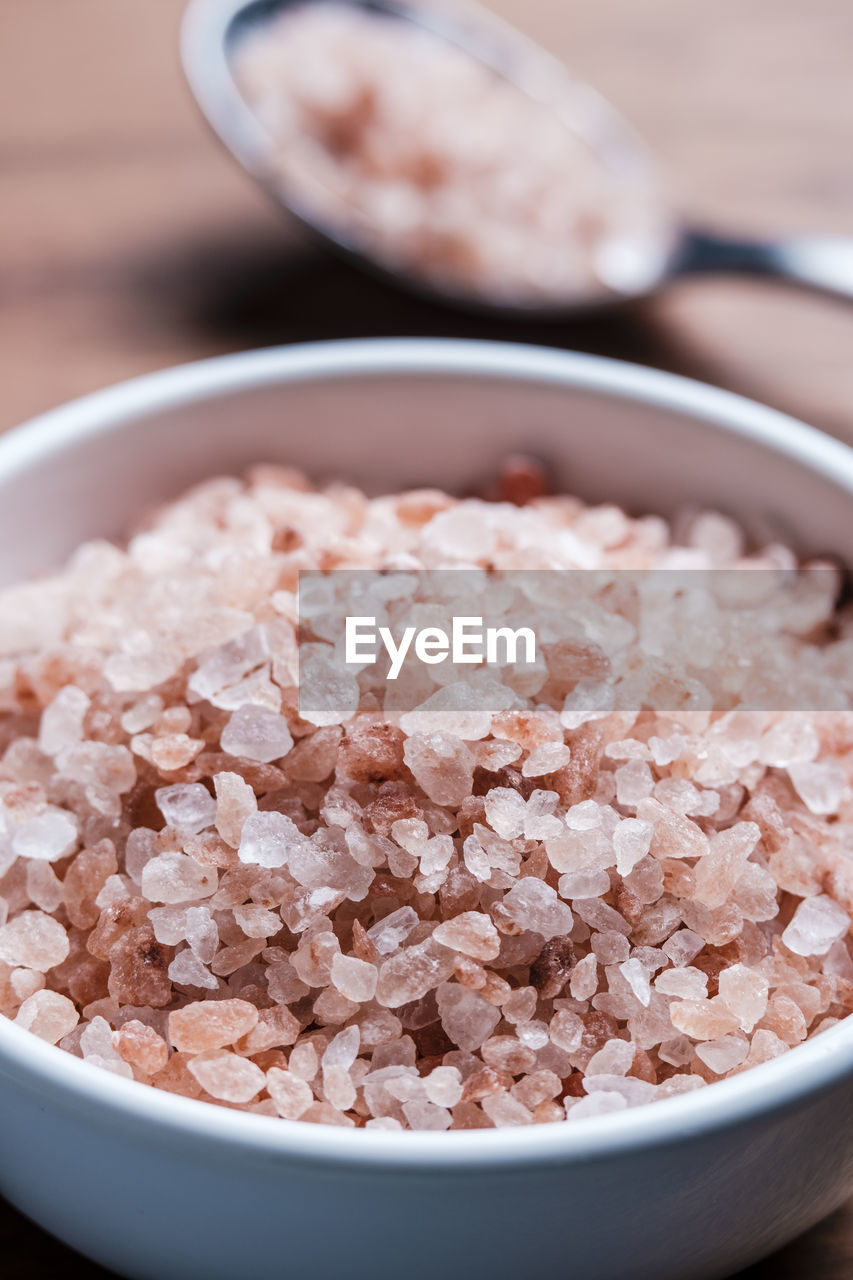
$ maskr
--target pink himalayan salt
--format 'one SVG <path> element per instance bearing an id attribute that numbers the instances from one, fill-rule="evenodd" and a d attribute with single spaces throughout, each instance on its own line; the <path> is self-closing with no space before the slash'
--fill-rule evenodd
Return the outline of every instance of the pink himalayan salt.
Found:
<path id="1" fill-rule="evenodd" d="M 559 1048 L 571 1053 L 578 1049 L 582 1042 L 585 1027 L 582 1019 L 575 1013 L 568 1010 L 558 1010 L 551 1019 L 550 1026 L 550 1039 Z"/>
<path id="2" fill-rule="evenodd" d="M 152 763 L 163 773 L 173 773 L 191 763 L 204 747 L 203 741 L 194 739 L 183 733 L 174 733 L 155 738 L 150 745 L 148 756 Z"/>
<path id="3" fill-rule="evenodd" d="M 252 1029 L 233 1043 L 239 1052 L 250 1056 L 271 1049 L 295 1044 L 301 1032 L 301 1025 L 291 1010 L 282 1004 L 272 1008 L 260 1010 L 257 1023 Z"/>
<path id="4" fill-rule="evenodd" d="M 667 808 L 653 798 L 639 800 L 637 807 L 637 818 L 650 824 L 653 831 L 650 849 L 657 858 L 694 858 L 703 856 L 708 850 L 708 838 L 699 826 L 690 819 Z"/>
<path id="5" fill-rule="evenodd" d="M 218 990 L 219 986 L 216 978 L 207 967 L 191 949 L 185 949 L 177 954 L 168 967 L 168 975 L 172 982 L 178 986 L 183 986 L 205 990 Z"/>
<path id="6" fill-rule="evenodd" d="M 561 742 L 546 742 L 531 749 L 522 765 L 522 776 L 536 778 L 552 773 L 564 767 L 570 762 L 571 754 L 570 748 Z"/>
<path id="7" fill-rule="evenodd" d="M 474 758 L 470 750 L 462 740 L 448 733 L 435 732 L 427 734 L 414 734 L 406 739 L 404 746 L 404 760 L 427 796 L 437 804 L 446 805 L 458 805 L 471 793 Z"/>
<path id="8" fill-rule="evenodd" d="M 403 1104 L 402 1109 L 410 1128 L 414 1130 L 434 1130 L 439 1131 L 448 1129 L 453 1121 L 450 1112 L 444 1108 L 439 1107 L 427 1100 L 419 1100 L 415 1099 Z"/>
<path id="9" fill-rule="evenodd" d="M 69 956 L 46 971 L 0 959 L 0 1004 L 23 1022 L 39 1004 L 67 998 L 80 1022 L 59 1042 L 105 1070 L 198 1097 L 212 1097 L 187 1067 L 195 1051 L 169 1048 L 168 1021 L 194 1001 L 206 1009 L 243 1001 L 257 1020 L 231 1043 L 199 1051 L 256 1065 L 269 1083 L 235 1106 L 319 1123 L 466 1128 L 518 1122 L 545 1123 L 599 1107 L 637 1105 L 767 1060 L 838 1022 L 848 1010 L 853 977 L 840 823 L 818 812 L 846 759 L 847 713 L 797 718 L 806 728 L 752 712 L 702 714 L 680 725 L 647 709 L 640 723 L 587 706 L 570 712 L 580 726 L 565 733 L 557 711 L 525 691 L 512 711 L 469 714 L 471 779 L 459 803 L 440 806 L 409 775 L 403 753 L 412 735 L 447 734 L 451 759 L 469 765 L 456 729 L 416 712 L 410 727 L 383 721 L 374 704 L 342 725 L 314 728 L 295 714 L 293 606 L 281 564 L 254 550 L 264 566 L 225 575 L 234 602 L 188 624 L 167 686 L 115 697 L 89 660 L 79 677 L 69 650 L 60 675 L 92 694 L 57 702 L 54 650 L 35 651 L 1 669 L 8 746 L 0 758 L 0 928 L 40 913 L 64 936 Z M 366 519 L 378 559 L 399 542 L 417 564 L 422 527 L 452 499 L 335 497 L 278 481 L 207 487 L 155 518 L 167 523 L 199 501 L 177 542 L 218 548 L 189 567 L 180 589 L 182 609 L 234 551 L 244 517 L 229 525 L 231 497 L 266 538 L 276 518 L 330 555 L 334 533 Z M 501 508 L 500 541 L 495 541 L 495 509 L 468 502 L 465 515 L 500 558 L 534 529 L 534 546 L 577 550 L 581 527 L 599 527 L 578 503 L 550 498 L 527 508 Z M 282 717 L 298 743 L 280 764 L 225 753 L 222 731 L 245 705 Z M 109 555 L 132 576 L 125 594 L 157 634 L 162 574 L 131 545 Z M 28 840 L 30 821 L 65 814 L 76 831 L 71 848 Z M 38 699 L 52 756 L 38 750 L 31 702 L 14 711 L 19 687 Z M 626 522 L 632 554 L 665 555 L 666 539 L 646 543 L 643 522 Z M 459 945 L 472 919 L 497 953 L 467 954 Z M 439 540 L 452 562 L 469 554 L 448 523 Z M 191 762 L 172 773 L 169 745 L 187 738 Z M 557 1104 L 571 1076 L 587 1083 L 588 1097 Z M 267 828 L 284 836 L 270 841 L 272 866 L 252 854 Z M 802 762 L 834 766 L 802 774 L 803 793 L 788 782 Z M 137 645 L 135 678 L 155 660 L 159 638 L 147 654 Z M 299 500 L 314 504 L 319 523 L 291 513 Z M 289 1082 L 275 1100 L 271 1071 L 286 1072 Z M 553 775 L 536 773 L 550 743 Z"/>
<path id="10" fill-rule="evenodd" d="M 266 1087 L 279 1115 L 286 1119 L 295 1120 L 300 1118 L 314 1100 L 313 1092 L 309 1084 L 291 1071 L 273 1067 L 266 1074 Z"/>
<path id="11" fill-rule="evenodd" d="M 214 869 L 201 866 L 193 859 L 181 853 L 166 852 L 151 859 L 143 869 L 141 879 L 142 892 L 149 901 L 175 904 L 193 901 L 213 895 L 217 886 L 217 877 Z"/>
<path id="12" fill-rule="evenodd" d="M 436 998 L 443 1028 L 452 1041 L 465 1051 L 476 1050 L 491 1035 L 500 1020 L 500 1010 L 491 1004 L 478 993 L 444 981 L 437 989 Z"/>
<path id="13" fill-rule="evenodd" d="M 679 929 L 671 935 L 662 945 L 662 949 L 675 966 L 687 965 L 704 948 L 704 940 L 691 929 Z"/>
<path id="14" fill-rule="evenodd" d="M 518 792 L 505 787 L 495 787 L 488 792 L 485 801 L 485 811 L 487 820 L 496 834 L 508 840 L 518 837 L 522 834 L 526 812 L 526 803 Z"/>
<path id="15" fill-rule="evenodd" d="M 62 994 L 48 990 L 38 990 L 22 1001 L 14 1020 L 20 1026 L 51 1044 L 55 1044 L 74 1030 L 79 1020 L 79 1015 L 72 1001 Z"/>
<path id="16" fill-rule="evenodd" d="M 376 996 L 379 1003 L 387 1007 L 395 1008 L 421 998 L 451 976 L 454 970 L 452 953 L 429 938 L 421 943 L 405 947 L 395 955 L 384 961 L 380 968 Z"/>
<path id="17" fill-rule="evenodd" d="M 522 1103 L 507 1093 L 502 1093 L 483 1098 L 482 1108 L 497 1127 L 525 1125 L 532 1123 L 532 1114 Z"/>
<path id="18" fill-rule="evenodd" d="M 211 1050 L 197 1054 L 188 1061 L 187 1065 L 190 1072 L 209 1095 L 222 1101 L 234 1103 L 248 1103 L 265 1087 L 266 1079 L 262 1070 L 251 1061 L 224 1050 Z"/>
<path id="19" fill-rule="evenodd" d="M 788 773 L 797 792 L 811 812 L 820 815 L 837 813 L 845 787 L 845 776 L 841 765 L 836 761 L 803 761 L 789 765 Z"/>
<path id="20" fill-rule="evenodd" d="M 113 1046 L 121 1058 L 145 1076 L 152 1076 L 165 1067 L 169 1058 L 169 1048 L 166 1042 L 153 1027 L 148 1026 L 136 1019 L 131 1019 L 112 1035 Z"/>
<path id="21" fill-rule="evenodd" d="M 235 922 L 248 939 L 268 938 L 279 932 L 281 925 L 281 917 L 270 909 L 254 904 L 247 904 L 243 906 L 234 906 L 233 913 Z M 193 939 L 188 921 L 188 939 L 196 952 L 200 954 L 199 943 Z M 215 923 L 211 922 L 212 931 L 217 929 Z M 216 947 L 214 943 L 213 949 L 215 954 Z"/>
<path id="22" fill-rule="evenodd" d="M 782 935 L 782 939 L 789 950 L 803 956 L 824 955 L 838 939 L 847 935 L 851 926 L 850 918 L 845 910 L 829 896 L 822 894 L 815 897 L 805 898 L 797 908 L 789 924 Z"/>
<path id="23" fill-rule="evenodd" d="M 23 966 L 45 973 L 65 961 L 69 954 L 70 946 L 66 931 L 60 923 L 41 911 L 29 909 L 0 927 L 0 960 L 12 965 Z"/>
<path id="24" fill-rule="evenodd" d="M 550 69 L 527 67 L 542 83 L 542 102 L 444 40 L 435 40 L 424 29 L 337 4 L 283 13 L 241 42 L 236 63 L 237 76 L 250 105 L 276 141 L 274 164 L 282 185 L 327 224 L 368 247 L 383 260 L 452 289 L 529 301 L 585 294 L 600 275 L 617 287 L 627 269 L 623 243 L 649 239 L 655 248 L 664 231 L 652 187 L 639 175 L 609 175 L 594 152 L 581 146 L 576 131 L 585 125 L 569 86 Z M 461 537 L 476 558 L 488 557 L 496 532 L 464 507 L 438 512 L 434 552 Z M 468 128 L 460 135 L 457 122 L 465 116 Z"/>
<path id="25" fill-rule="evenodd" d="M 518 882 L 505 896 L 502 903 L 503 910 L 508 916 L 524 929 L 541 934 L 546 939 L 566 934 L 572 929 L 573 919 L 571 909 L 557 897 L 556 891 L 544 882 L 533 877 L 526 877 Z"/>
<path id="26" fill-rule="evenodd" d="M 586 1074 L 584 1081 L 584 1087 L 591 1096 L 612 1093 L 623 1098 L 626 1105 L 631 1106 L 650 1101 L 654 1099 L 657 1087 L 649 1082 L 635 1077 L 608 1074 L 596 1075 Z"/>
<path id="27" fill-rule="evenodd" d="M 572 997 L 578 1000 L 586 1000 L 591 998 L 598 988 L 598 970 L 597 959 L 593 953 L 582 958 L 576 965 L 572 973 L 570 981 L 570 990 Z"/>
<path id="28" fill-rule="evenodd" d="M 231 772 L 219 772 L 213 778 L 217 805 L 215 822 L 217 831 L 224 841 L 233 848 L 238 848 L 244 823 L 257 809 L 257 803 L 253 789 L 238 774 Z"/>
<path id="29" fill-rule="evenodd" d="M 376 966 L 352 956 L 345 956 L 339 953 L 333 956 L 330 973 L 331 981 L 341 994 L 358 1003 L 365 1003 L 370 1001 L 376 993 L 378 974 Z"/>
<path id="30" fill-rule="evenodd" d="M 433 940 L 482 962 L 496 959 L 500 949 L 500 937 L 489 917 L 479 912 L 464 912 L 450 920 L 438 925 L 432 934 Z"/>
<path id="31" fill-rule="evenodd" d="M 630 1042 L 618 1039 L 608 1041 L 594 1054 L 587 1064 L 586 1073 L 591 1076 L 600 1075 L 626 1075 L 633 1063 L 635 1052 L 634 1046 Z"/>
<path id="32" fill-rule="evenodd" d="M 667 995 L 683 999 L 704 1000 L 707 996 L 708 976 L 699 970 L 690 966 L 679 968 L 666 969 L 657 976 L 654 982 L 655 990 Z M 735 1011 L 730 1002 L 725 1001 L 729 1008 Z M 720 975 L 721 981 L 723 975 L 731 971 L 726 970 Z"/>
<path id="33" fill-rule="evenodd" d="M 613 844 L 616 857 L 616 868 L 620 875 L 627 876 L 649 851 L 653 829 L 650 824 L 630 817 L 620 822 L 614 833 Z"/>
<path id="34" fill-rule="evenodd" d="M 296 1044 L 290 1057 L 289 1068 L 293 1074 L 306 1081 L 310 1081 L 315 1078 L 319 1069 L 320 1061 L 315 1045 L 307 1040 Z"/>
<path id="35" fill-rule="evenodd" d="M 647 1007 L 651 999 L 649 973 L 639 960 L 630 958 L 619 965 L 619 972 L 626 982 L 634 995 L 641 1005 Z"/>
<path id="36" fill-rule="evenodd" d="M 69 855 L 78 843 L 78 824 L 74 815 L 61 809 L 47 808 L 41 813 L 27 820 L 18 827 L 12 838 L 12 849 L 19 858 L 44 859 L 51 863 Z"/>
<path id="37" fill-rule="evenodd" d="M 344 1067 L 335 1065 L 323 1068 L 323 1091 L 327 1102 L 339 1112 L 346 1112 L 354 1105 L 357 1095 L 357 1091 L 349 1073 Z"/>
<path id="38" fill-rule="evenodd" d="M 51 702 L 44 708 L 39 728 L 38 744 L 41 751 L 48 755 L 55 756 L 64 748 L 82 739 L 84 735 L 84 720 L 92 702 L 84 691 L 71 684 L 59 690 Z"/>
<path id="39" fill-rule="evenodd" d="M 248 1034 L 258 1022 L 258 1010 L 247 1001 L 240 999 L 197 1001 L 169 1014 L 169 1037 L 174 1047 L 179 1050 L 196 1053 L 223 1048 Z"/>
<path id="40" fill-rule="evenodd" d="M 738 1030 L 738 1022 L 734 1015 L 718 998 L 714 1000 L 685 1000 L 675 1001 L 670 1007 L 670 1018 L 674 1027 L 695 1040 L 713 1040 Z"/>
<path id="41" fill-rule="evenodd" d="M 305 838 L 288 816 L 271 810 L 271 812 L 251 812 L 241 827 L 238 855 L 242 862 L 268 868 L 276 868 L 286 866 L 292 850 L 305 843 Z"/>
<path id="42" fill-rule="evenodd" d="M 206 787 L 199 783 L 176 784 L 158 789 L 155 793 L 155 799 L 167 824 L 190 834 L 196 834 L 213 825 L 216 814 L 216 802 Z"/>
<path id="43" fill-rule="evenodd" d="M 380 955 L 388 955 L 395 951 L 407 938 L 419 921 L 417 913 L 410 907 L 406 906 L 390 913 L 367 930 L 367 937 Z"/>
<path id="44" fill-rule="evenodd" d="M 608 893 L 611 887 L 610 878 L 606 870 L 602 868 L 584 868 L 577 871 L 564 874 L 558 879 L 558 893 L 563 899 L 600 897 Z"/>
<path id="45" fill-rule="evenodd" d="M 768 978 L 743 964 L 735 964 L 723 970 L 718 977 L 719 998 L 736 1017 L 742 1030 L 750 1032 L 764 1015 L 767 1007 L 769 988 Z"/>
<path id="46" fill-rule="evenodd" d="M 731 896 L 745 868 L 747 859 L 755 847 L 760 837 L 760 830 L 755 823 L 742 822 L 716 835 L 710 843 L 708 850 L 700 859 L 695 869 L 694 900 L 712 909 L 722 906 Z"/>
<path id="47" fill-rule="evenodd" d="M 31 902 L 40 909 L 49 914 L 56 911 L 64 899 L 64 884 L 58 878 L 49 862 L 32 860 L 28 863 L 26 874 L 26 887 Z"/>
<path id="48" fill-rule="evenodd" d="M 715 1075 L 725 1075 L 743 1062 L 749 1050 L 749 1041 L 742 1035 L 729 1034 L 715 1040 L 709 1040 L 696 1046 L 696 1055 Z"/>
<path id="49" fill-rule="evenodd" d="M 293 745 L 293 740 L 285 717 L 263 706 L 245 705 L 234 711 L 222 732 L 220 740 L 223 751 L 230 755 L 265 762 L 277 760 L 288 753 Z"/>
<path id="50" fill-rule="evenodd" d="M 651 772 L 647 764 L 640 760 L 633 760 L 615 770 L 616 792 L 616 797 L 619 804 L 634 808 L 644 799 L 651 796 L 654 784 Z"/>
<path id="51" fill-rule="evenodd" d="M 454 1107 L 460 1100 L 462 1096 L 463 1086 L 462 1076 L 458 1068 L 451 1066 L 440 1066 L 434 1068 L 426 1079 L 424 1086 L 427 1100 L 440 1107 Z"/>

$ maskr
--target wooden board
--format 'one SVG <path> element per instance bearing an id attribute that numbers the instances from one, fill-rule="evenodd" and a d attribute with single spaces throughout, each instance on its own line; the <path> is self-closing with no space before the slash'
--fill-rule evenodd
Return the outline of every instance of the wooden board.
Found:
<path id="1" fill-rule="evenodd" d="M 549 327 L 506 326 L 460 317 L 412 301 L 306 250 L 209 137 L 181 81 L 176 52 L 178 0 L 2 0 L 0 11 L 0 348 L 0 429 L 75 395 L 137 373 L 223 351 L 309 338 L 379 334 L 451 334 L 512 338 L 605 353 L 689 374 L 767 401 L 853 442 L 853 308 L 753 282 L 684 282 L 632 314 Z M 819 229 L 853 234 L 853 9 L 848 0 L 715 0 L 494 0 L 494 7 L 541 39 L 627 113 L 655 148 L 678 206 L 697 221 L 760 234 Z M 853 1204 L 780 1254 L 743 1275 L 751 1280 L 841 1280 L 853 1274 Z M 0 1249 L 5 1280 L 54 1275 L 69 1265 L 93 1279 L 98 1274 L 7 1208 L 0 1211 Z"/>

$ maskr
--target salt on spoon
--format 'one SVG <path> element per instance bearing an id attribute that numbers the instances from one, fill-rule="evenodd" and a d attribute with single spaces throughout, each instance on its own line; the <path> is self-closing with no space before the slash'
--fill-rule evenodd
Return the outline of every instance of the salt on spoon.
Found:
<path id="1" fill-rule="evenodd" d="M 574 81 L 556 58 L 486 10 L 469 3 L 460 11 L 388 0 L 331 0 L 303 5 L 290 0 L 191 0 L 182 30 L 182 59 L 190 85 L 208 121 L 235 157 L 313 236 L 375 274 L 446 305 L 517 318 L 547 320 L 648 295 L 684 274 L 738 273 L 773 278 L 853 299 L 853 239 L 805 235 L 773 240 L 742 239 L 684 225 L 668 205 L 653 157 L 637 134 L 594 89 Z M 436 120 L 450 125 L 446 149 L 439 148 L 439 200 L 419 182 L 366 181 L 357 174 L 362 137 L 344 139 L 345 165 L 335 164 L 311 130 L 312 111 L 335 116 L 335 99 L 347 80 L 361 102 L 401 89 L 413 118 L 396 127 L 394 110 L 379 115 L 380 143 L 412 145 L 417 160 L 420 134 Z M 484 191 L 483 175 L 456 172 L 448 184 L 445 164 L 459 136 L 480 125 L 477 161 L 491 148 L 489 180 Z M 358 101 L 340 103 L 340 122 L 358 124 Z M 550 135 L 552 154 L 542 165 L 534 159 Z M 519 126 L 504 145 L 507 119 Z M 337 181 L 346 172 L 347 190 Z"/>

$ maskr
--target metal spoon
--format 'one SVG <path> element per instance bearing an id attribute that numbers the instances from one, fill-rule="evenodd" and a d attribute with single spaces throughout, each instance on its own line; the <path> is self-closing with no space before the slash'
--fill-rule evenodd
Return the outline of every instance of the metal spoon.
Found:
<path id="1" fill-rule="evenodd" d="M 664 235 L 635 246 L 627 269 L 612 273 L 602 271 L 596 287 L 572 297 L 508 303 L 505 297 L 493 299 L 388 264 L 340 225 L 320 223 L 315 212 L 301 203 L 297 192 L 288 190 L 273 162 L 276 145 L 244 98 L 233 75 L 234 51 L 244 34 L 307 0 L 192 0 L 184 17 L 181 42 L 182 61 L 189 84 L 207 120 L 232 154 L 312 234 L 360 266 L 414 292 L 455 307 L 538 320 L 554 319 L 644 296 L 685 275 L 734 273 L 782 280 L 837 297 L 853 299 L 853 238 L 807 235 L 768 240 L 737 238 L 683 225 L 674 213 L 666 217 Z M 571 79 L 561 64 L 542 48 L 487 11 L 469 4 L 460 13 L 393 0 L 339 0 L 374 14 L 416 24 L 466 52 L 539 101 L 558 85 L 568 127 L 577 133 L 611 174 L 644 184 L 655 182 L 655 162 L 642 140 L 605 100 L 589 87 Z"/>

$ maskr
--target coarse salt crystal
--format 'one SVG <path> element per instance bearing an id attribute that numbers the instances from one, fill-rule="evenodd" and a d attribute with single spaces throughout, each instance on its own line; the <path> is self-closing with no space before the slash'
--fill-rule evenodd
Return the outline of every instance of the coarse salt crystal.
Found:
<path id="1" fill-rule="evenodd" d="M 349 999 L 359 1003 L 369 1002 L 376 993 L 378 974 L 376 966 L 352 956 L 345 956 L 339 953 L 333 957 L 331 968 L 331 980 L 338 991 Z"/>
<path id="2" fill-rule="evenodd" d="M 228 723 L 222 731 L 220 740 L 223 751 L 230 755 L 269 763 L 287 754 L 293 746 L 293 739 L 285 717 L 263 706 L 247 705 L 239 708 L 233 712 Z"/>
<path id="3" fill-rule="evenodd" d="M 141 877 L 142 894 L 152 902 L 175 903 L 187 902 L 210 896 L 216 891 L 217 877 L 214 869 L 202 867 L 192 859 L 181 853 L 168 852 L 151 859 L 143 869 Z"/>
<path id="4" fill-rule="evenodd" d="M 89 697 L 80 689 L 71 684 L 61 689 L 50 703 L 43 710 L 40 723 L 38 742 L 40 749 L 48 755 L 55 756 L 64 748 L 83 739 L 84 720 L 91 705 Z"/>
<path id="5" fill-rule="evenodd" d="M 49 808 L 42 813 L 27 820 L 18 827 L 12 838 L 12 848 L 17 857 L 44 860 L 50 862 L 57 861 L 72 852 L 78 841 L 78 824 L 75 816 L 61 809 Z"/>
<path id="6" fill-rule="evenodd" d="M 189 834 L 196 834 L 213 825 L 216 814 L 216 802 L 206 787 L 199 783 L 175 784 L 157 789 L 155 793 L 155 799 L 167 824 Z"/>
<path id="7" fill-rule="evenodd" d="M 520 881 L 504 896 L 502 904 L 503 910 L 524 929 L 541 934 L 545 939 L 569 933 L 572 927 L 573 917 L 570 908 L 559 899 L 555 891 L 543 881 L 533 877 L 526 877 Z"/>
<path id="8" fill-rule="evenodd" d="M 255 1063 L 224 1050 L 212 1050 L 200 1053 L 188 1060 L 187 1066 L 191 1074 L 212 1097 L 232 1103 L 248 1103 L 265 1087 L 266 1079 L 262 1070 Z"/>
<path id="9" fill-rule="evenodd" d="M 68 957 L 70 946 L 66 930 L 57 920 L 41 911 L 26 910 L 0 928 L 0 959 L 9 964 L 46 972 L 60 964 Z"/>
<path id="10" fill-rule="evenodd" d="M 207 1000 L 187 1005 L 169 1014 L 169 1037 L 175 1048 L 187 1052 L 198 1053 L 221 1048 L 231 1044 L 249 1032 L 258 1023 L 258 1010 L 247 1001 L 239 999 Z"/>
<path id="11" fill-rule="evenodd" d="M 713 1073 L 723 1075 L 742 1063 L 746 1057 L 749 1049 L 749 1042 L 743 1035 L 731 1034 L 697 1045 L 696 1054 Z"/>
<path id="12" fill-rule="evenodd" d="M 273 811 L 252 813 L 243 823 L 238 853 L 241 862 L 268 868 L 278 868 L 286 865 L 293 851 L 307 841 L 291 819 L 284 814 Z"/>
<path id="13" fill-rule="evenodd" d="M 804 956 L 825 955 L 836 941 L 848 933 L 851 925 L 850 918 L 845 910 L 829 896 L 822 894 L 817 896 L 804 899 L 797 908 L 790 922 L 782 935 L 782 940 L 789 950 Z"/>
<path id="14" fill-rule="evenodd" d="M 836 761 L 802 761 L 788 765 L 788 774 L 798 794 L 812 813 L 819 815 L 829 815 L 837 812 L 845 787 L 844 771 Z"/>
<path id="15" fill-rule="evenodd" d="M 48 990 L 38 990 L 23 1001 L 14 1019 L 16 1023 L 51 1044 L 55 1044 L 75 1028 L 79 1020 L 79 1015 L 72 1001 L 62 994 Z"/>
<path id="16" fill-rule="evenodd" d="M 478 960 L 487 961 L 495 959 L 500 951 L 500 937 L 491 920 L 485 914 L 477 912 L 465 912 L 437 926 L 432 935 L 435 941 Z"/>

